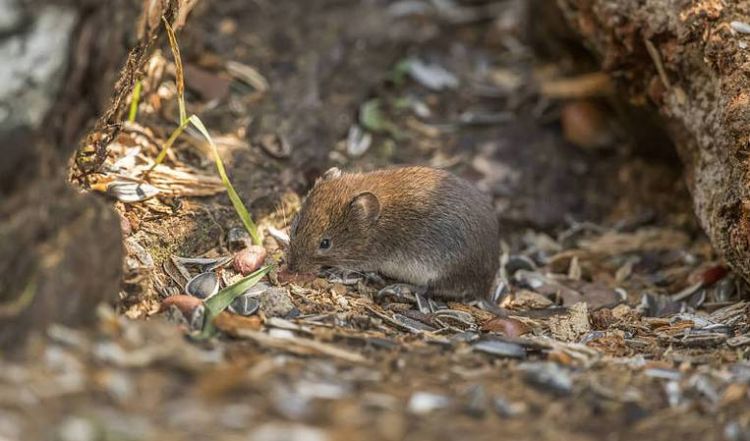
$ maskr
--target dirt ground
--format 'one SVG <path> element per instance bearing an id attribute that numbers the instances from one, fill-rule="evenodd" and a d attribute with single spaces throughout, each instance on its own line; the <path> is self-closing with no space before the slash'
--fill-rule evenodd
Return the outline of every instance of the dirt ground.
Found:
<path id="1" fill-rule="evenodd" d="M 199 115 L 215 138 L 236 189 L 264 231 L 285 229 L 313 179 L 332 165 L 355 171 L 415 163 L 447 168 L 471 180 L 493 196 L 502 227 L 502 305 L 511 311 L 511 318 L 499 318 L 475 305 L 433 303 L 422 309 L 410 300 L 377 293 L 385 284 L 376 278 L 341 277 L 291 281 L 274 271 L 268 284 L 280 286 L 278 305 L 264 299 L 260 313 L 246 318 L 225 314 L 220 336 L 200 342 L 190 338 L 190 311 L 163 307 L 164 298 L 184 291 L 177 257 L 214 258 L 231 255 L 227 233 L 241 224 L 217 181 L 211 155 L 196 133 L 186 132 L 167 157 L 166 170 L 149 181 L 162 193 L 143 202 L 114 204 L 121 215 L 127 258 L 121 300 L 114 308 L 101 307 L 97 331 L 84 332 L 56 326 L 29 344 L 31 361 L 0 360 L 0 440 L 449 440 L 472 439 L 555 440 L 750 440 L 750 327 L 747 286 L 726 269 L 696 225 L 677 159 L 642 109 L 628 109 L 603 87 L 581 92 L 564 80 L 585 78 L 592 66 L 581 52 L 535 30 L 525 2 L 442 2 L 359 0 L 201 1 L 179 39 L 185 66 L 188 112 Z M 175 68 L 167 45 L 149 63 L 138 117 L 112 145 L 102 183 L 154 158 L 176 124 Z M 281 243 L 267 233 L 263 244 L 277 263 L 284 254 Z M 235 277 L 231 266 L 218 270 L 227 281 Z M 185 174 L 177 186 L 175 169 Z"/>

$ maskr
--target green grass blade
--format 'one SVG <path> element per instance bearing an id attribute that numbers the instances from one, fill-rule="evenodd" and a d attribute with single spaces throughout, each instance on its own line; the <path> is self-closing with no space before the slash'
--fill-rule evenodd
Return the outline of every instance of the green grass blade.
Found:
<path id="1" fill-rule="evenodd" d="M 216 166 L 221 179 L 227 191 L 229 197 L 235 209 L 252 239 L 254 244 L 261 245 L 262 241 L 257 228 L 244 204 L 232 185 L 226 173 L 226 171 L 215 144 L 207 129 L 201 121 L 196 115 L 192 115 L 189 120 L 204 137 L 211 147 L 213 153 Z"/>
<path id="2" fill-rule="evenodd" d="M 135 121 L 137 115 L 138 109 L 141 93 L 142 88 L 142 84 L 141 80 L 137 80 L 134 86 L 134 89 L 132 94 L 131 103 L 129 111 L 128 120 L 131 123 Z"/>
<path id="3" fill-rule="evenodd" d="M 195 337 L 198 339 L 204 339 L 209 338 L 215 334 L 215 329 L 212 321 L 234 301 L 234 300 L 256 284 L 272 269 L 271 264 L 257 270 L 251 274 L 237 282 L 223 289 L 213 296 L 204 301 L 205 313 L 204 323 L 200 333 Z"/>
<path id="4" fill-rule="evenodd" d="M 190 121 L 186 119 L 174 130 L 168 139 L 163 146 L 160 152 L 156 158 L 153 165 L 148 169 L 146 173 L 151 171 L 164 160 L 168 151 L 176 140 L 179 137 L 190 122 Z"/>

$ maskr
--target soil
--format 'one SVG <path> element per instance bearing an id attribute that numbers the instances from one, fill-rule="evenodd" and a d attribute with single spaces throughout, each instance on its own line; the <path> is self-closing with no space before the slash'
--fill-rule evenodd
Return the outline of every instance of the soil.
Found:
<path id="1" fill-rule="evenodd" d="M 579 51 L 549 53 L 527 39 L 525 2 L 505 2 L 495 11 L 480 2 L 460 2 L 465 10 L 490 12 L 463 23 L 450 13 L 426 6 L 423 12 L 398 16 L 398 11 L 423 2 L 313 0 L 201 1 L 178 37 L 188 76 L 188 113 L 198 114 L 216 139 L 235 188 L 263 230 L 286 228 L 299 200 L 317 176 L 331 166 L 357 171 L 403 164 L 442 166 L 472 181 L 493 196 L 502 227 L 507 291 L 501 303 L 512 311 L 512 319 L 500 319 L 474 305 L 446 305 L 460 320 L 444 328 L 406 299 L 377 296 L 383 282 L 367 279 L 348 284 L 326 278 L 288 283 L 277 272 L 295 307 L 287 317 L 225 318 L 220 337 L 196 342 L 186 336 L 188 325 L 179 312 L 160 308 L 165 296 L 181 292 L 170 273 L 171 256 L 212 257 L 227 255 L 226 232 L 241 225 L 226 194 L 198 197 L 165 195 L 133 204 L 118 202 L 126 251 L 125 277 L 118 304 L 100 309 L 98 330 L 87 332 L 56 326 L 28 344 L 29 361 L 0 361 L 0 439 L 319 440 L 446 440 L 469 439 L 569 440 L 741 440 L 750 437 L 749 355 L 747 291 L 745 284 L 725 268 L 696 224 L 681 171 L 670 152 L 644 155 L 616 96 L 604 93 L 565 99 L 544 95 L 542 84 L 562 78 L 575 78 L 592 64 Z M 108 166 L 135 145 L 152 158 L 175 125 L 174 66 L 165 43 L 144 78 L 144 96 L 136 122 L 110 146 Z M 208 177 L 216 172 L 210 156 L 190 132 L 177 143 L 164 164 Z M 369 127 L 373 143 L 360 157 L 346 151 L 349 128 L 362 122 L 362 107 L 377 104 L 385 130 Z M 442 67 L 458 79 L 457 86 L 434 91 L 402 72 L 405 59 Z M 230 77 L 227 60 L 254 67 L 270 84 L 266 93 Z M 262 146 L 271 136 L 291 146 L 290 156 L 277 159 Z M 488 354 L 473 340 L 511 347 L 515 356 Z M 282 246 L 267 234 L 264 243 L 273 260 L 283 257 Z M 580 116 L 584 129 L 562 125 L 561 114 Z"/>

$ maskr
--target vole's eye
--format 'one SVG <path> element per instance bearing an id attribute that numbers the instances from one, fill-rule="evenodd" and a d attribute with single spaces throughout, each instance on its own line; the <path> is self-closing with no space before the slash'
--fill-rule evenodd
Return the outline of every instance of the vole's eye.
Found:
<path id="1" fill-rule="evenodd" d="M 329 239 L 322 239 L 319 245 L 319 248 L 322 250 L 326 250 L 330 248 L 331 246 L 331 240 Z"/>

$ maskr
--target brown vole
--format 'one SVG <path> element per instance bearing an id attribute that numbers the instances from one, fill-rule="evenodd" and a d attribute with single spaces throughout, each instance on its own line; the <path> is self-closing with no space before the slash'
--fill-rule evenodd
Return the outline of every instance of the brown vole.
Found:
<path id="1" fill-rule="evenodd" d="M 427 289 L 427 295 L 457 299 L 484 298 L 489 294 L 499 263 L 499 225 L 489 198 L 468 182 L 446 171 L 425 167 L 407 167 L 366 173 L 343 173 L 334 167 L 317 181 L 309 193 L 292 225 L 287 260 L 290 271 L 310 272 L 326 266 L 356 271 L 377 272 L 387 277 Z"/>

